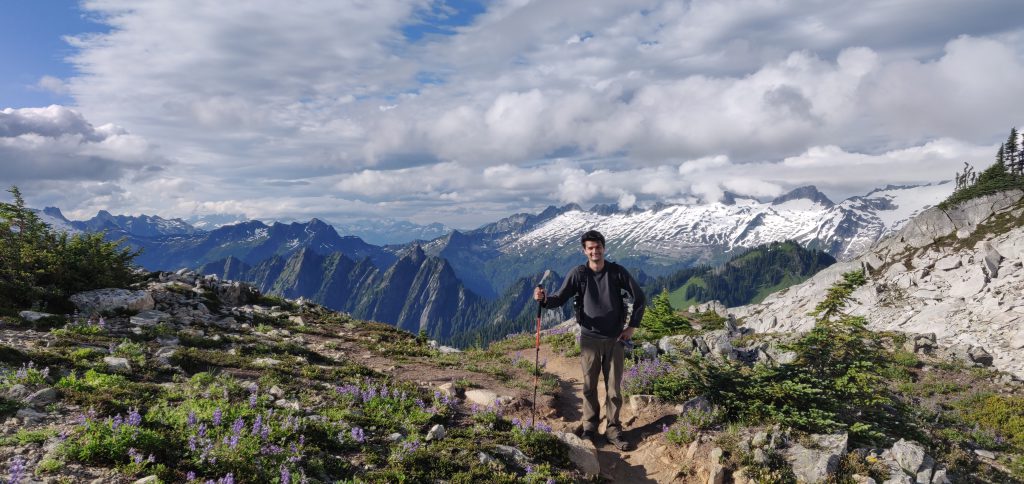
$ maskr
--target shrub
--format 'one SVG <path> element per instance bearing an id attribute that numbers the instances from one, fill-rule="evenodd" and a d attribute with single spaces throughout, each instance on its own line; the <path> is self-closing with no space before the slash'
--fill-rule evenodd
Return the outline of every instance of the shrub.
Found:
<path id="1" fill-rule="evenodd" d="M 122 241 L 106 242 L 103 233 L 69 235 L 55 232 L 27 207 L 17 186 L 7 190 L 14 198 L 14 203 L 0 202 L 0 307 L 29 307 L 40 302 L 51 310 L 62 310 L 68 308 L 67 297 L 77 292 L 106 287 L 126 287 L 137 280 L 132 260 L 140 253 L 122 246 Z"/>
<path id="2" fill-rule="evenodd" d="M 817 318 L 814 328 L 786 348 L 797 353 L 794 363 L 776 366 L 758 365 L 751 368 L 735 362 L 720 362 L 696 358 L 685 360 L 692 366 L 692 382 L 715 403 L 724 407 L 730 419 L 754 422 L 778 422 L 804 431 L 820 433 L 848 430 L 854 440 L 871 442 L 882 440 L 887 432 L 904 433 L 914 430 L 906 427 L 901 414 L 907 413 L 888 393 L 881 378 L 883 354 L 878 338 L 865 328 L 864 318 L 842 314 L 854 289 L 866 281 L 860 270 L 843 274 L 843 279 L 830 288 L 813 313 Z"/>
<path id="3" fill-rule="evenodd" d="M 666 288 L 661 293 L 652 299 L 651 305 L 644 313 L 641 327 L 634 336 L 638 341 L 655 341 L 663 336 L 693 332 L 687 319 L 677 313 L 669 300 L 669 294 Z"/>

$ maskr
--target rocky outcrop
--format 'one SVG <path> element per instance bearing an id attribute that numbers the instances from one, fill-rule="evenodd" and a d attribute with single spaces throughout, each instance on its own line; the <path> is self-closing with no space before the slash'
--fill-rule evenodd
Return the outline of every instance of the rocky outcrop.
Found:
<path id="1" fill-rule="evenodd" d="M 72 295 L 69 299 L 81 313 L 88 315 L 96 314 L 108 311 L 142 311 L 154 308 L 154 301 L 151 294 L 146 291 L 122 289 L 100 289 Z"/>
<path id="2" fill-rule="evenodd" d="M 970 201 L 947 211 L 933 208 L 912 219 L 901 231 L 877 244 L 855 260 L 831 266 L 803 283 L 771 295 L 759 304 L 729 309 L 747 325 L 759 333 L 805 331 L 813 327 L 814 319 L 808 314 L 844 272 L 860 268 L 869 269 L 869 283 L 854 292 L 849 313 L 867 317 L 869 329 L 894 331 L 929 336 L 926 340 L 915 336 L 906 349 L 918 352 L 936 352 L 959 359 L 971 365 L 990 366 L 1024 377 L 1024 330 L 1019 329 L 1024 317 L 1024 247 L 1024 191 L 1012 190 Z"/>

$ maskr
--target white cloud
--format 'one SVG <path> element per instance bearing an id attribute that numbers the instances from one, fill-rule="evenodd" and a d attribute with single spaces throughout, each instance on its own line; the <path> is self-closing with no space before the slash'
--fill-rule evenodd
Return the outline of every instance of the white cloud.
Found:
<path id="1" fill-rule="evenodd" d="M 60 177 L 82 181 L 84 195 L 127 210 L 145 208 L 176 216 L 206 210 L 266 217 L 289 210 L 339 221 L 338 212 L 358 210 L 466 226 L 481 223 L 516 210 L 534 210 L 546 204 L 616 202 L 623 206 L 696 196 L 712 200 L 729 191 L 767 197 L 810 182 L 838 197 L 865 192 L 876 185 L 946 179 L 965 161 L 985 164 L 1024 108 L 1024 40 L 1018 0 L 929 0 L 842 2 L 741 0 L 676 2 L 665 0 L 497 1 L 469 24 L 452 28 L 453 35 L 428 35 L 410 42 L 401 29 L 425 20 L 425 11 L 449 16 L 452 6 L 433 0 L 359 2 L 173 1 L 86 0 L 82 7 L 111 26 L 109 33 L 70 37 L 77 74 L 67 79 L 41 78 L 38 86 L 71 94 L 77 108 L 53 107 L 0 115 L 0 181 L 37 180 L 48 194 L 61 193 L 52 182 Z"/>

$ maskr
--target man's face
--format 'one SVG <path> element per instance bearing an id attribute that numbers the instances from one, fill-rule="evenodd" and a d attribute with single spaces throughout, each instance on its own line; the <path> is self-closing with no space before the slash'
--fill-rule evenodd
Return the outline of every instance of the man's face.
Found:
<path id="1" fill-rule="evenodd" d="M 586 241 L 583 246 L 583 250 L 589 261 L 595 262 L 599 262 L 603 260 L 605 248 L 600 242 L 592 241 Z"/>

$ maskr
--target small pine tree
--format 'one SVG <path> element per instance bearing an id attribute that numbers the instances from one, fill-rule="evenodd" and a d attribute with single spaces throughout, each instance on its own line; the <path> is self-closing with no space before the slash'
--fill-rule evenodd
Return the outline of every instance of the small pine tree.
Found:
<path id="1" fill-rule="evenodd" d="M 1019 175 L 1020 173 L 1019 165 L 1022 158 L 1018 145 L 1018 133 L 1015 127 L 1013 127 L 1004 146 L 1004 155 L 1005 159 L 1004 164 L 1010 166 L 1012 174 Z"/>
<path id="2" fill-rule="evenodd" d="M 644 339 L 656 339 L 667 335 L 678 334 L 686 331 L 690 329 L 689 322 L 683 317 L 678 314 L 669 300 L 669 294 L 666 288 L 663 291 L 652 299 L 651 306 L 645 310 L 641 326 L 643 333 Z"/>

